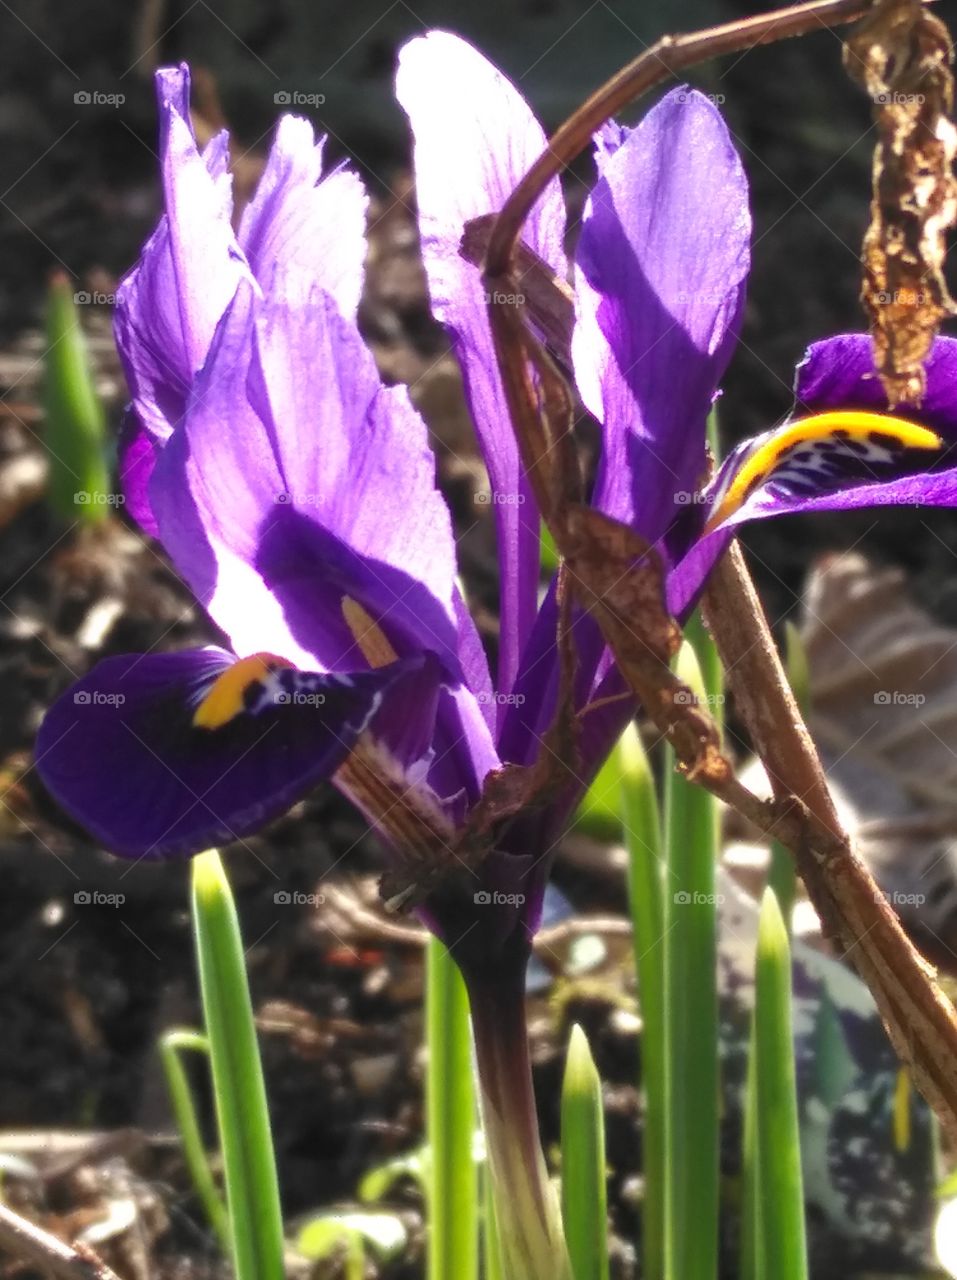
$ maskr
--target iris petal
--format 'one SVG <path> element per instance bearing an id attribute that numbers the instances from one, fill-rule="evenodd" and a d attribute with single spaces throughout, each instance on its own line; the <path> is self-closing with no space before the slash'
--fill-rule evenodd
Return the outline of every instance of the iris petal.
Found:
<path id="1" fill-rule="evenodd" d="M 201 156 L 189 119 L 189 74 L 186 65 L 157 72 L 156 88 L 160 111 L 160 150 L 166 211 L 135 268 L 125 277 L 117 293 L 115 320 L 116 339 L 138 417 L 144 429 L 159 442 L 168 437 L 182 413 L 190 383 L 205 359 L 214 330 L 242 278 L 252 277 L 232 230 L 231 178 L 224 168 L 224 147 L 214 141 Z"/>
<path id="2" fill-rule="evenodd" d="M 259 283 L 267 294 L 278 281 L 288 294 L 301 296 L 318 286 L 334 297 L 344 316 L 355 316 L 363 281 L 363 265 L 366 253 L 365 218 L 368 199 L 360 177 L 342 166 L 322 176 L 323 137 L 318 142 L 308 121 L 286 115 L 279 122 L 266 165 L 253 198 L 244 211 L 238 233 L 239 242 Z"/>
<path id="3" fill-rule="evenodd" d="M 852 408 L 888 412 L 887 400 L 875 366 L 873 342 L 868 334 L 845 334 L 819 341 L 809 347 L 796 373 L 796 399 L 803 412 L 813 413 Z M 941 336 L 934 343 L 925 366 L 926 390 L 920 406 L 901 406 L 899 412 L 936 430 L 949 441 L 957 441 L 957 339 Z"/>
<path id="4" fill-rule="evenodd" d="M 943 448 L 942 438 L 928 428 L 895 416 L 846 409 L 822 414 L 790 423 L 746 442 L 730 455 L 714 483 L 699 496 L 713 509 L 702 532 L 703 537 L 741 511 L 745 504 L 759 501 L 764 491 L 773 499 L 776 495 L 815 497 L 859 479 L 864 482 L 902 473 L 911 459 L 914 471 L 927 466 L 926 452 Z"/>
<path id="5" fill-rule="evenodd" d="M 371 356 L 354 325 L 341 316 L 331 296 L 317 292 L 307 302 L 261 299 L 244 285 L 220 326 L 182 427 L 163 451 L 151 482 L 151 499 L 163 542 L 184 577 L 239 652 L 270 650 L 303 666 L 348 671 L 364 664 L 340 609 L 343 597 L 354 599 L 381 625 L 400 656 L 427 650 L 439 654 L 453 676 L 457 672 L 460 623 L 454 603 L 456 563 L 449 511 L 435 484 L 435 463 L 424 426 L 403 388 L 383 388 Z"/>
<path id="6" fill-rule="evenodd" d="M 453 332 L 471 409 L 492 488 L 499 548 L 501 634 L 498 686 L 510 690 L 535 616 L 539 561 L 539 517 L 532 489 L 526 478 L 506 406 L 487 317 L 487 293 L 479 268 L 464 260 L 459 251 L 464 225 L 470 219 L 500 210 L 512 190 L 546 145 L 546 135 L 514 85 L 469 44 L 448 32 L 433 32 L 409 42 L 400 53 L 396 95 L 409 117 L 415 138 L 415 172 L 420 231 L 433 311 Z M 564 208 L 559 181 L 551 181 L 523 228 L 523 241 L 560 277 L 566 272 L 563 250 Z"/>
<path id="7" fill-rule="evenodd" d="M 797 406 L 813 416 L 743 443 L 727 458 L 713 484 L 701 494 L 702 509 L 718 504 L 710 520 L 701 515 L 699 536 L 668 576 L 668 603 L 675 617 L 684 617 L 695 602 L 711 570 L 742 522 L 781 515 L 890 506 L 957 506 L 957 467 L 951 466 L 957 433 L 957 340 L 938 338 L 927 363 L 927 392 L 921 405 L 905 408 L 906 418 L 888 415 L 885 396 L 873 360 L 873 343 L 867 335 L 844 335 L 813 344 L 797 372 Z M 844 434 L 835 438 L 833 428 Z"/>
<path id="8" fill-rule="evenodd" d="M 696 489 L 705 469 L 705 421 L 736 340 L 750 258 L 750 222 L 746 177 L 731 138 L 718 110 L 699 93 L 680 88 L 667 95 L 633 130 L 605 131 L 598 143 L 599 180 L 587 204 L 577 256 L 578 315 L 572 348 L 577 383 L 584 402 L 602 425 L 602 459 L 593 502 L 601 511 L 627 523 L 651 543 L 663 538 L 675 514 L 675 495 Z"/>
<path id="9" fill-rule="evenodd" d="M 315 784 L 333 774 L 377 712 L 386 692 L 411 673 L 421 676 L 422 664 L 396 664 L 384 670 L 340 676 L 240 664 L 238 680 L 233 656 L 216 648 L 161 655 L 125 656 L 104 660 L 54 704 L 43 721 L 37 743 L 37 766 L 42 779 L 64 809 L 113 852 L 131 858 L 181 857 L 249 834 L 289 808 Z M 222 680 L 236 685 L 229 707 L 221 698 L 217 715 L 197 715 Z M 419 695 L 425 716 L 434 715 L 434 703 Z M 434 671 L 426 680 L 434 686 Z"/>

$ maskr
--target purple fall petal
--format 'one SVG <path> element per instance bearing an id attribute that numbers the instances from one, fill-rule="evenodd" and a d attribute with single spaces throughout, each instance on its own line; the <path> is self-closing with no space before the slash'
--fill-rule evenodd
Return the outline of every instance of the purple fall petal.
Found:
<path id="1" fill-rule="evenodd" d="M 827 339 L 810 345 L 796 373 L 796 395 L 800 416 L 832 410 L 855 408 L 887 412 L 887 401 L 874 364 L 872 339 L 866 334 L 848 334 Z M 941 337 L 935 341 L 925 368 L 927 380 L 925 397 L 919 407 L 900 406 L 894 411 L 900 416 L 930 425 L 949 440 L 957 440 L 957 338 Z"/>
<path id="2" fill-rule="evenodd" d="M 669 576 L 669 605 L 676 616 L 683 616 L 693 604 L 707 576 L 739 525 L 750 520 L 820 511 L 839 511 L 892 505 L 957 506 L 957 467 L 944 468 L 940 463 L 957 460 L 953 452 L 957 439 L 957 339 L 938 338 L 927 363 L 927 391 L 921 406 L 899 407 L 895 414 L 936 430 L 949 446 L 934 470 L 892 475 L 886 479 L 877 478 L 876 469 L 863 463 L 857 472 L 848 466 L 847 478 L 821 480 L 821 491 L 802 493 L 771 476 L 717 529 L 693 545 Z M 873 361 L 873 344 L 868 334 L 838 336 L 812 345 L 796 373 L 797 417 L 854 409 L 887 413 L 887 401 Z M 734 468 L 736 457 L 748 457 L 748 442 L 744 442 L 723 465 Z M 809 470 L 805 479 L 809 490 L 815 473 Z"/>
<path id="3" fill-rule="evenodd" d="M 723 527 L 705 539 L 693 545 L 668 574 L 667 585 L 667 601 L 669 613 L 680 621 L 685 621 L 695 606 L 710 573 L 734 536 L 735 529 Z"/>
<path id="4" fill-rule="evenodd" d="M 208 649 L 161 655 L 124 656 L 105 660 L 57 701 L 44 718 L 37 744 L 37 766 L 42 778 L 62 806 L 108 848 L 124 857 L 181 857 L 247 835 L 281 813 L 340 765 L 357 737 L 377 712 L 384 692 L 409 670 L 406 664 L 344 678 L 286 672 L 300 682 L 300 696 L 274 697 L 255 711 L 243 711 L 221 727 L 207 730 L 193 725 L 193 714 L 212 684 L 235 660 L 222 650 Z"/>

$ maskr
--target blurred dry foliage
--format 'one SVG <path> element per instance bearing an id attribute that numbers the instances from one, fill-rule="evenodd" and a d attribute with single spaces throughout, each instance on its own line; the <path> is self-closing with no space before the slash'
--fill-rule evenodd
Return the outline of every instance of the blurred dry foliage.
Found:
<path id="1" fill-rule="evenodd" d="M 908 598 L 903 572 L 893 568 L 878 568 L 856 553 L 828 557 L 811 574 L 805 596 L 804 638 L 810 670 L 811 709 L 809 723 L 859 851 L 920 945 L 953 973 L 957 966 L 957 630 L 941 625 Z"/>

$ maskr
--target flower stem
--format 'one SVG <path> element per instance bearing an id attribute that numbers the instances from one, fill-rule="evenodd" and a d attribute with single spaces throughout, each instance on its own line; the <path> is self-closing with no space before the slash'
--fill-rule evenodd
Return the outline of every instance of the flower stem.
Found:
<path id="1" fill-rule="evenodd" d="M 570 1280 L 570 1266 L 563 1236 L 557 1198 L 550 1184 L 541 1147 L 533 1089 L 525 1018 L 524 965 L 515 965 L 494 976 L 465 972 L 472 1017 L 491 1192 L 502 1259 L 502 1272 L 512 1280 Z"/>

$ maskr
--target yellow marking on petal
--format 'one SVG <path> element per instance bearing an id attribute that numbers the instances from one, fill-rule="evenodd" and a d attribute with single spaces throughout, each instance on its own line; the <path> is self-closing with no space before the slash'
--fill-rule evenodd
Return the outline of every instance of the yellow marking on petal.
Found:
<path id="1" fill-rule="evenodd" d="M 244 697 L 247 689 L 258 681 L 263 680 L 273 671 L 294 666 L 286 660 L 268 653 L 260 653 L 238 661 L 225 670 L 215 681 L 193 715 L 193 727 L 216 730 L 226 724 L 244 711 L 245 707 Z"/>
<path id="2" fill-rule="evenodd" d="M 905 1153 L 909 1149 L 911 1141 L 911 1081 L 907 1068 L 899 1067 L 895 1084 L 893 1107 L 893 1127 L 895 1148 L 900 1153 Z"/>
<path id="3" fill-rule="evenodd" d="M 385 634 L 367 611 L 357 602 L 349 597 L 343 597 L 341 607 L 343 616 L 362 654 L 373 668 L 384 667 L 398 660 L 398 656 Z"/>
<path id="4" fill-rule="evenodd" d="M 909 449 L 940 449 L 943 442 L 935 432 L 923 426 L 895 416 L 869 412 L 848 410 L 823 413 L 806 419 L 786 424 L 746 459 L 734 478 L 718 507 L 707 521 L 701 536 L 705 536 L 731 516 L 741 507 L 751 491 L 771 476 L 783 452 L 795 444 L 819 442 L 827 439 L 839 431 L 845 432 L 850 440 L 865 442 L 872 431 L 894 438 Z"/>

